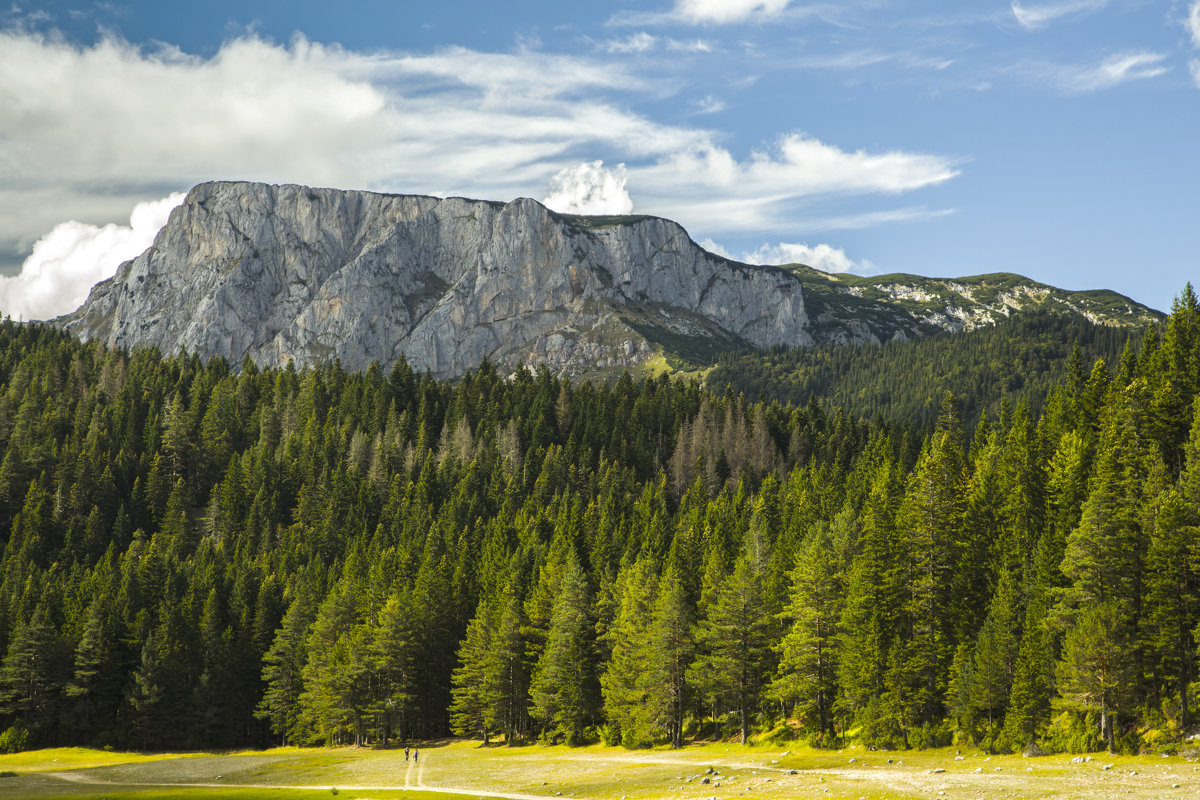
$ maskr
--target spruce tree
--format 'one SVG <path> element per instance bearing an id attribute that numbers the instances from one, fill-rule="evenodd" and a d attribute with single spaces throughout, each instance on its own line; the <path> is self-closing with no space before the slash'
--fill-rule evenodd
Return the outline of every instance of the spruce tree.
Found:
<path id="1" fill-rule="evenodd" d="M 682 747 L 685 713 L 690 694 L 687 678 L 687 669 L 693 658 L 695 647 L 692 635 L 693 615 L 691 606 L 687 599 L 685 587 L 675 567 L 671 563 L 659 581 L 649 636 L 649 673 L 650 701 L 660 726 L 666 728 L 673 748 Z"/>
<path id="2" fill-rule="evenodd" d="M 751 721 L 759 706 L 761 691 L 772 666 L 771 654 L 773 619 L 767 606 L 762 578 L 769 555 L 758 537 L 751 532 L 731 573 L 718 587 L 714 601 L 707 614 L 698 624 L 696 634 L 698 657 L 687 673 L 689 683 L 698 687 L 720 704 L 727 704 L 738 715 L 740 739 L 743 744 L 748 741 Z"/>
<path id="3" fill-rule="evenodd" d="M 585 728 L 595 720 L 599 707 L 599 688 L 594 660 L 595 647 L 592 611 L 592 596 L 584 573 L 573 551 L 569 551 L 563 567 L 561 584 L 553 607 L 545 648 L 532 676 L 530 691 L 532 700 L 531 713 L 543 722 L 552 735 L 564 737 L 569 745 L 582 744 Z"/>
<path id="4" fill-rule="evenodd" d="M 489 743 L 489 730 L 494 717 L 490 710 L 495 700 L 489 694 L 488 668 L 496 637 L 496 614 L 492 604 L 485 600 L 480 602 L 476 612 L 468 626 L 466 635 L 459 649 L 459 666 L 455 669 L 452 679 L 452 701 L 449 709 L 452 729 L 457 735 L 464 736 L 480 735 L 485 745 Z"/>
<path id="5" fill-rule="evenodd" d="M 600 679 L 606 718 L 620 730 L 620 743 L 629 748 L 648 746 L 653 739 L 656 710 L 651 702 L 654 673 L 650 666 L 652 641 L 650 634 L 657 579 L 650 558 L 643 557 L 623 569 L 617 579 L 619 603 L 615 620 L 606 635 L 611 644 L 611 657 Z"/>
<path id="6" fill-rule="evenodd" d="M 839 622 L 842 611 L 844 592 L 844 579 L 829 527 L 821 522 L 811 528 L 804 548 L 797 554 L 795 567 L 791 574 L 791 595 L 782 615 L 790 623 L 783 638 L 776 646 L 779 659 L 777 674 L 770 688 L 772 696 L 795 706 L 798 713 L 810 719 L 818 733 L 831 738 L 834 734 L 833 706 L 837 693 Z"/>

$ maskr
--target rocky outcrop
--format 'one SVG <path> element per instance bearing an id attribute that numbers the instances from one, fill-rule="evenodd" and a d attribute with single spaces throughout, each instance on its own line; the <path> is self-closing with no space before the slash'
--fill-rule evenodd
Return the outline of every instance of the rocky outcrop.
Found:
<path id="1" fill-rule="evenodd" d="M 747 266 L 704 251 L 675 222 L 653 217 L 580 217 L 560 215 L 527 198 L 508 203 L 218 181 L 194 187 L 146 252 L 121 266 L 114 277 L 97 285 L 82 308 L 56 321 L 77 335 L 118 347 L 152 345 L 169 354 L 181 349 L 237 362 L 247 355 L 261 365 L 309 365 L 337 357 L 346 368 L 360 369 L 377 360 L 385 369 L 401 357 L 441 378 L 459 376 L 487 358 L 507 369 L 546 363 L 557 374 L 601 376 L 638 365 L 664 352 L 711 355 L 732 348 L 889 341 L 967 327 L 963 321 L 1005 316 L 1015 301 L 995 301 L 995 284 L 1012 293 L 1014 275 L 967 287 L 908 276 L 878 284 L 798 267 Z M 1092 298 L 1078 302 L 1101 309 Z"/>
<path id="2" fill-rule="evenodd" d="M 375 359 L 386 367 L 400 357 L 439 376 L 457 376 L 487 357 L 505 366 L 546 362 L 554 371 L 576 374 L 601 368 L 631 366 L 650 357 L 654 348 L 638 328 L 664 328 L 683 336 L 718 337 L 756 346 L 811 344 L 801 282 L 784 270 L 736 264 L 703 251 L 678 224 L 659 218 L 627 217 L 601 221 L 560 216 L 529 198 L 503 204 L 471 200 L 223 182 L 197 185 L 145 253 L 121 266 L 113 278 L 97 285 L 84 305 L 59 323 L 86 339 L 99 339 L 111 346 L 155 345 L 166 353 L 182 349 L 237 361 L 247 354 L 260 364 L 309 364 L 336 357 L 348 368 L 363 368 Z"/>

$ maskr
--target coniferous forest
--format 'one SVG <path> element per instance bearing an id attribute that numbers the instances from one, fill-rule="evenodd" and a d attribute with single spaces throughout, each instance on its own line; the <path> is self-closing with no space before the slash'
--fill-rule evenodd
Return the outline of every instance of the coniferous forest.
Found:
<path id="1" fill-rule="evenodd" d="M 544 370 L 504 376 L 489 364 L 453 383 L 410 370 L 274 369 L 82 344 L 47 326 L 0 323 L 0 751 L 64 744 L 132 748 L 223 748 L 287 743 L 372 744 L 455 734 L 508 740 L 606 741 L 632 747 L 764 734 L 835 746 L 849 739 L 893 749 L 971 741 L 991 750 L 1170 749 L 1195 725 L 1200 594 L 1200 309 L 1189 286 L 1162 325 L 1131 338 L 1122 355 L 1088 363 L 1076 348 L 1061 379 L 1034 402 L 1007 404 L 967 425 L 956 397 L 945 393 L 934 422 L 858 418 L 816 395 L 800 405 L 754 402 L 664 378 L 602 386 L 558 380 Z"/>

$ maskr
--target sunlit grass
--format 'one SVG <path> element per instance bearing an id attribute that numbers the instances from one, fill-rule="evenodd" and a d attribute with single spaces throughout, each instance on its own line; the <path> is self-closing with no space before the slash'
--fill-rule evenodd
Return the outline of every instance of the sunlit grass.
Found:
<path id="1" fill-rule="evenodd" d="M 458 740 L 422 744 L 420 765 L 405 760 L 402 749 L 288 748 L 233 753 L 143 754 L 71 749 L 46 750 L 0 757 L 0 771 L 18 771 L 17 778 L 0 779 L 0 796 L 38 800 L 55 797 L 157 798 L 310 798 L 334 796 L 329 787 L 338 787 L 338 798 L 432 798 L 418 786 L 486 792 L 595 800 L 703 800 L 710 797 L 785 800 L 796 797 L 896 800 L 948 796 L 1047 798 L 1089 800 L 1112 794 L 1139 799 L 1200 796 L 1200 767 L 1178 757 L 1093 755 L 1092 762 L 1071 764 L 1071 756 L 1059 755 L 1028 759 L 1017 755 L 993 756 L 974 749 L 945 748 L 921 751 L 873 751 L 859 745 L 837 750 L 820 750 L 797 744 L 760 743 L 749 746 L 723 742 L 690 745 L 678 751 L 664 747 L 633 751 L 597 745 L 577 748 L 536 745 L 513 747 Z"/>

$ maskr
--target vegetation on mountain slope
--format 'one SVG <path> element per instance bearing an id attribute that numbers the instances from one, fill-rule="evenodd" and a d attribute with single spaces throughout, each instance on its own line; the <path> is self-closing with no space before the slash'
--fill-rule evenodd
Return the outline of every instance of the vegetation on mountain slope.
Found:
<path id="1" fill-rule="evenodd" d="M 1171 747 L 1194 725 L 1200 583 L 1200 309 L 1189 286 L 1168 320 L 1117 359 L 1070 371 L 1037 409 L 1019 403 L 968 427 L 953 396 L 943 396 L 932 428 L 894 420 L 865 420 L 823 401 L 794 406 L 705 393 L 696 383 L 621 380 L 610 386 L 561 382 L 545 371 L 504 379 L 487 363 L 454 384 L 415 374 L 401 361 L 394 370 L 271 369 L 81 344 L 45 326 L 0 323 L 0 595 L 0 741 L 6 748 L 78 744 L 157 748 L 295 743 L 374 743 L 447 733 L 640 744 L 775 730 L 829 745 L 852 737 L 871 745 L 921 747 L 960 739 L 1003 751 L 1036 740 L 1053 749 Z"/>

